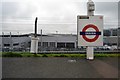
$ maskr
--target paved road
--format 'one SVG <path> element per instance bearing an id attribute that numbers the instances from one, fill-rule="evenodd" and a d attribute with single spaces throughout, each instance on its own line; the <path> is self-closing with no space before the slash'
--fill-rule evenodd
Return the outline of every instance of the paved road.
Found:
<path id="1" fill-rule="evenodd" d="M 0 80 L 2 77 L 2 57 L 0 57 Z"/>
<path id="2" fill-rule="evenodd" d="M 117 57 L 115 58 L 96 58 L 95 60 L 91 61 L 81 58 L 4 58 L 2 59 L 3 65 L 2 64 L 3 70 L 2 77 L 5 78 L 118 78 L 118 59 Z"/>

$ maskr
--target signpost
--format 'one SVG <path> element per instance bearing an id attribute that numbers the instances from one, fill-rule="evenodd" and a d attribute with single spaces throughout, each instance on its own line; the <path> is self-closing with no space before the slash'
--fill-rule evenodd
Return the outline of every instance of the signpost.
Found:
<path id="1" fill-rule="evenodd" d="M 94 8 L 95 10 L 94 5 L 94 3 L 90 0 L 89 1 L 87 4 L 88 11 L 88 15 L 84 16 L 85 15 L 81 15 L 77 16 L 77 28 L 78 42 L 78 46 L 86 46 L 87 55 L 87 59 L 94 59 L 94 54 L 93 54 L 94 52 L 93 47 L 96 46 L 103 46 L 103 16 L 100 15 L 94 16 Z"/>

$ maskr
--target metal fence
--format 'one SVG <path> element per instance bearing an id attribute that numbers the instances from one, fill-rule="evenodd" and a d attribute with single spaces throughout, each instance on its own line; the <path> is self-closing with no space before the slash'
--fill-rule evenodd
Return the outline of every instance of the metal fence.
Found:
<path id="1" fill-rule="evenodd" d="M 48 47 L 44 48 L 38 48 L 38 53 L 86 53 L 86 48 L 85 47 L 83 48 L 84 47 L 80 48 L 51 48 Z M 15 48 L 11 49 L 9 48 L 2 48 L 1 51 L 4 52 L 30 52 L 30 48 Z M 97 53 L 120 53 L 120 50 L 116 49 L 115 50 L 105 49 L 98 49 L 94 48 L 94 52 Z"/>

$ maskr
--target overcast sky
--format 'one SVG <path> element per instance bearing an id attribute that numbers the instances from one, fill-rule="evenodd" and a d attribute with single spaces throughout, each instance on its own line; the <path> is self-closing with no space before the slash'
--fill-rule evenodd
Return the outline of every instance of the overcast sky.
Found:
<path id="1" fill-rule="evenodd" d="M 0 30 L 6 34 L 10 34 L 8 33 L 11 32 L 14 34 L 19 34 L 23 33 L 21 34 L 27 33 L 25 34 L 32 33 L 34 30 L 34 23 L 35 17 L 38 17 L 38 34 L 42 28 L 44 34 L 49 34 L 56 33 L 56 31 L 61 34 L 76 34 L 77 32 L 77 15 L 87 15 L 87 11 L 86 2 L 89 0 L 2 0 L 2 2 L 0 4 L 0 26 L 1 26 Z M 104 17 L 104 29 L 113 28 L 117 28 L 118 26 L 118 1 L 120 0 L 102 0 L 99 2 L 98 2 L 99 0 L 93 0 L 95 3 L 95 15 L 103 15 Z"/>

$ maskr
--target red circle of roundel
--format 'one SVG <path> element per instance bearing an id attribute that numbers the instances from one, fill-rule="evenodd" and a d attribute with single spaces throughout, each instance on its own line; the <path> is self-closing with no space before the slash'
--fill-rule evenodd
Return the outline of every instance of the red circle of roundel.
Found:
<path id="1" fill-rule="evenodd" d="M 90 24 L 86 25 L 83 29 L 82 32 L 87 32 L 85 31 L 89 28 L 91 28 L 95 29 L 96 32 L 99 32 L 99 30 L 96 26 L 92 24 Z M 84 39 L 85 40 L 88 42 L 94 42 L 98 39 L 99 35 L 95 35 L 95 37 L 91 39 L 87 38 L 86 35 L 82 35 L 82 36 Z"/>

